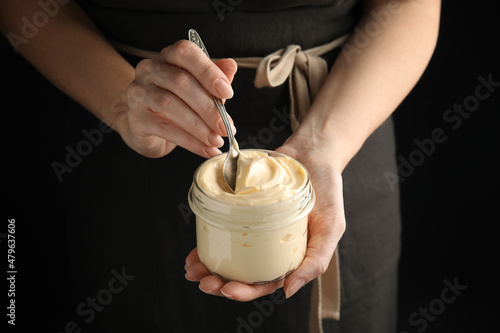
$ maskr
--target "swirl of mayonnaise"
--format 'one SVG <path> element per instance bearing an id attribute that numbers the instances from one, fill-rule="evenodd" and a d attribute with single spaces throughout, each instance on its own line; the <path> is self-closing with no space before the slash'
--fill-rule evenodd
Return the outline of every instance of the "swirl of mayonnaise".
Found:
<path id="1" fill-rule="evenodd" d="M 271 156 L 265 151 L 242 149 L 238 159 L 236 184 L 234 193 L 230 190 L 224 180 L 222 172 L 222 168 L 226 154 L 222 154 L 208 160 L 201 166 L 197 173 L 197 182 L 203 192 L 217 199 L 239 205 L 265 205 L 283 201 L 294 196 L 300 189 L 304 188 L 307 181 L 307 176 L 304 167 L 294 159 L 285 155 Z"/>

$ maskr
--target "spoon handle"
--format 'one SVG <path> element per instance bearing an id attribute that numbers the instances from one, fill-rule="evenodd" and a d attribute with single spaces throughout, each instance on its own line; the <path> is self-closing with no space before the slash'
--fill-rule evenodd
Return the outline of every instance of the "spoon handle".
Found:
<path id="1" fill-rule="evenodd" d="M 231 124 L 229 120 L 228 114 L 221 100 L 213 95 L 213 98 L 221 116 L 228 134 L 229 141 L 232 146 L 235 140 L 234 135 L 231 129 Z M 200 37 L 198 33 L 194 29 L 190 29 L 188 33 L 189 40 L 194 43 L 201 48 L 208 58 L 210 58 L 209 54 Z"/>

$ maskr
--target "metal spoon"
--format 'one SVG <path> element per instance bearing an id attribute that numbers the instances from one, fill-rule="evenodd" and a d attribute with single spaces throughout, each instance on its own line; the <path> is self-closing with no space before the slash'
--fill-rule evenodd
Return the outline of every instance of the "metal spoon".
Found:
<path id="1" fill-rule="evenodd" d="M 222 118 L 224 124 L 228 134 L 229 144 L 229 150 L 223 165 L 223 176 L 227 185 L 234 193 L 235 187 L 237 171 L 237 162 L 239 154 L 239 147 L 237 142 L 232 131 L 231 124 L 229 120 L 227 112 L 221 100 L 213 95 L 213 98 Z M 209 54 L 197 32 L 193 28 L 188 31 L 189 40 L 194 43 L 202 49 L 206 55 L 210 58 Z"/>

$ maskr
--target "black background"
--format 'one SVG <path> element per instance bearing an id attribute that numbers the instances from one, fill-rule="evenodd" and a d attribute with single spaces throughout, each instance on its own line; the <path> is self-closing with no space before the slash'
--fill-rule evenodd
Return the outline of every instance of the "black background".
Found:
<path id="1" fill-rule="evenodd" d="M 481 76 L 500 83 L 500 55 L 498 18 L 492 1 L 449 1 L 443 1 L 441 28 L 437 49 L 421 80 L 395 113 L 397 133 L 398 157 L 408 161 L 419 148 L 414 141 L 430 139 L 433 129 L 442 128 L 447 140 L 436 144 L 432 153 L 424 155 L 424 159 L 400 184 L 402 194 L 401 203 L 403 222 L 403 248 L 400 269 L 399 332 L 483 332 L 497 327 L 494 317 L 496 299 L 497 277 L 494 272 L 498 261 L 493 255 L 495 233 L 493 226 L 498 223 L 498 178 L 500 146 L 500 86 L 454 129 L 443 117 L 448 109 L 474 95 Z M 62 160 L 62 119 L 60 94 L 20 56 L 15 54 L 6 40 L 2 38 L 0 49 L 2 71 L 0 95 L 2 147 L 2 220 L 0 229 L 2 277 L 5 271 L 7 219 L 14 218 L 16 222 L 16 324 L 17 331 L 25 331 L 28 326 L 42 332 L 59 332 L 65 323 L 74 319 L 75 309 L 71 294 L 71 278 L 69 274 L 63 215 L 64 203 L 62 188 L 51 167 L 51 161 Z M 440 303 L 442 292 L 446 287 L 444 280 L 466 286 L 452 303 Z M 8 320 L 5 314 L 8 285 L 2 288 L 2 324 Z M 430 307 L 428 320 L 410 321 L 412 314 L 416 320 L 424 318 L 420 313 Z"/>
<path id="2" fill-rule="evenodd" d="M 463 104 L 467 97 L 475 94 L 479 76 L 486 78 L 490 74 L 495 82 L 500 81 L 500 55 L 498 17 L 491 2 L 443 1 L 440 36 L 434 56 L 420 82 L 396 112 L 398 154 L 407 159 L 416 147 L 414 140 L 430 139 L 433 128 L 443 128 L 448 140 L 436 146 L 435 152 L 424 161 L 402 184 L 403 249 L 400 273 L 400 331 L 417 332 L 484 332 L 498 329 L 494 316 L 496 298 L 497 276 L 495 272 L 497 260 L 493 258 L 495 238 L 493 226 L 498 223 L 498 179 L 500 147 L 500 95 L 498 89 L 454 129 L 443 118 L 445 112 L 455 104 Z M 445 279 L 451 282 L 456 279 L 460 285 L 466 285 L 467 289 L 450 304 L 446 304 L 445 310 L 425 327 L 420 324 L 412 326 L 409 320 L 410 316 L 440 299 Z"/>

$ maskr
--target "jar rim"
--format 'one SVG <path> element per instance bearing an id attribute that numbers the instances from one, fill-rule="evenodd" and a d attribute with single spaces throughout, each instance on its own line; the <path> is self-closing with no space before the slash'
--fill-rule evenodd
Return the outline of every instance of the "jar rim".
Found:
<path id="1" fill-rule="evenodd" d="M 308 171 L 306 167 L 300 162 L 294 158 L 288 155 L 278 152 L 270 150 L 262 149 L 255 149 L 240 149 L 243 150 L 247 150 L 263 152 L 267 154 L 272 157 L 271 154 L 279 155 L 281 157 L 286 157 L 291 159 L 299 165 L 304 171 L 305 176 L 305 180 L 303 186 L 297 190 L 297 193 L 293 196 L 282 201 L 277 202 L 268 204 L 260 205 L 244 205 L 234 204 L 227 201 L 217 199 L 204 191 L 198 183 L 197 178 L 198 171 L 202 168 L 203 165 L 216 158 L 220 156 L 220 155 L 215 156 L 208 159 L 198 166 L 194 173 L 193 179 L 193 183 L 202 193 L 215 200 L 226 203 L 230 205 L 240 206 L 245 207 L 259 207 L 263 208 L 274 205 L 278 203 L 286 203 L 291 201 L 306 189 L 310 183 L 310 176 Z M 226 152 L 222 154 L 227 154 Z"/>

